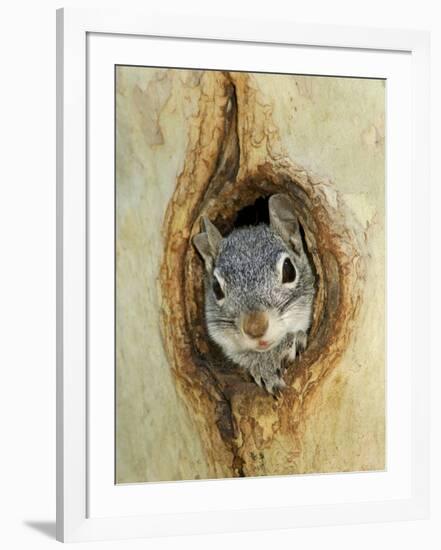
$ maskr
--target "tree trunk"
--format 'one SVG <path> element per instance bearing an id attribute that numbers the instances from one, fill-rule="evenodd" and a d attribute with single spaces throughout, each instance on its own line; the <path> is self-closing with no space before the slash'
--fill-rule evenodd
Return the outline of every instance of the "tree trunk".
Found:
<path id="1" fill-rule="evenodd" d="M 117 78 L 117 480 L 123 482 L 384 469 L 384 143 L 384 87 L 381 81 L 202 71 L 159 70 L 120 67 Z M 301 358 L 289 365 L 285 377 L 287 387 L 278 401 L 257 386 L 247 374 L 228 362 L 209 341 L 203 320 L 203 265 L 190 240 L 200 229 L 200 216 L 207 215 L 224 234 L 232 229 L 239 210 L 279 191 L 293 198 L 319 282 L 308 348 Z M 173 168 L 166 161 L 171 151 L 175 159 Z M 149 322 L 151 332 L 139 333 Z M 317 177 L 316 171 L 331 177 Z M 152 266 L 144 267 L 150 257 Z"/>

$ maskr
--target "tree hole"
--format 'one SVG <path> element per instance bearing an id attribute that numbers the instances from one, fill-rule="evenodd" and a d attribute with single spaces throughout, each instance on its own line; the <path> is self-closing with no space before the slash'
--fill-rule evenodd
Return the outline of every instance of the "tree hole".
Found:
<path id="1" fill-rule="evenodd" d="M 174 241 L 169 238 L 169 258 L 164 261 L 169 266 L 162 283 L 162 291 L 167 305 L 165 318 L 171 326 L 165 326 L 172 349 L 174 365 L 189 382 L 194 377 L 205 380 L 204 385 L 210 380 L 228 394 L 261 391 L 240 368 L 232 364 L 209 338 L 205 323 L 204 298 L 204 269 L 203 262 L 191 242 L 192 236 L 201 231 L 201 216 L 207 216 L 225 237 L 233 228 L 269 222 L 268 207 L 269 197 L 277 192 L 290 195 L 301 230 L 303 242 L 315 274 L 316 292 L 307 348 L 299 360 L 289 363 L 284 377 L 289 389 L 297 385 L 296 380 L 301 380 L 300 388 L 312 377 L 320 376 L 329 370 L 343 352 L 350 334 L 351 322 L 357 308 L 359 276 L 362 272 L 357 248 L 344 222 L 347 214 L 340 212 L 341 207 L 327 191 L 326 186 L 308 181 L 301 182 L 267 170 L 263 174 L 218 186 L 215 193 L 207 188 L 198 205 L 188 218 L 186 226 L 180 226 Z M 180 214 L 177 220 L 187 219 Z M 183 242 L 180 248 L 176 242 Z"/>
<path id="2" fill-rule="evenodd" d="M 284 181 L 284 188 L 266 178 L 261 181 L 245 182 L 233 196 L 227 196 L 229 188 L 224 188 L 203 213 L 219 228 L 224 237 L 235 228 L 258 225 L 262 223 L 269 224 L 268 200 L 273 193 L 286 192 L 292 198 L 299 224 L 304 248 L 308 256 L 315 276 L 316 294 L 314 305 L 313 320 L 309 333 L 308 347 L 302 357 L 289 364 L 285 375 L 289 384 L 310 365 L 315 362 L 320 354 L 326 347 L 333 331 L 331 326 L 336 320 L 341 298 L 340 277 L 333 255 L 320 249 L 320 235 L 315 234 L 320 226 L 317 219 L 317 208 L 310 196 L 293 181 Z M 193 248 L 189 247 L 186 260 L 186 295 L 191 298 L 186 306 L 188 336 L 194 344 L 194 354 L 200 364 L 205 364 L 215 376 L 228 373 L 229 383 L 241 387 L 248 376 L 225 357 L 220 349 L 210 340 L 205 325 L 203 274 L 203 263 Z M 193 235 L 200 231 L 200 217 L 197 215 L 192 231 Z"/>

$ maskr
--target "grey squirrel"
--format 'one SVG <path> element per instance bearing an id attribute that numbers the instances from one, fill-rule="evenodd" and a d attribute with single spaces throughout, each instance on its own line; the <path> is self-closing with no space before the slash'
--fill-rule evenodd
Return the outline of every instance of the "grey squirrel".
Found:
<path id="1" fill-rule="evenodd" d="M 299 225 L 290 197 L 283 194 L 277 194 L 270 197 L 268 205 L 270 223 L 234 229 L 228 236 L 223 237 L 215 225 L 206 218 L 202 218 L 204 231 L 194 236 L 193 243 L 205 263 L 205 318 L 209 336 L 219 345 L 224 354 L 236 364 L 246 369 L 258 385 L 277 396 L 284 387 L 282 361 L 286 357 L 292 360 L 306 348 L 308 331 L 311 325 L 315 286 L 315 276 L 304 247 Z"/>

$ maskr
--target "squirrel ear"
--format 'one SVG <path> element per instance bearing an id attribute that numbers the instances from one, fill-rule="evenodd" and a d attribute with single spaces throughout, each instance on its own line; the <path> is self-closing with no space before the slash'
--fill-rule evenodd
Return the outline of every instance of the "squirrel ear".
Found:
<path id="1" fill-rule="evenodd" d="M 193 237 L 192 241 L 195 247 L 204 260 L 206 269 L 210 272 L 213 267 L 214 261 L 218 253 L 221 241 L 222 241 L 222 236 L 218 230 L 206 217 L 202 217 L 202 220 L 205 231 L 198 234 Z"/>
<path id="2" fill-rule="evenodd" d="M 207 235 L 210 248 L 214 256 L 216 256 L 219 250 L 220 244 L 222 240 L 222 235 L 213 223 L 206 217 L 202 215 L 202 221 L 205 231 Z"/>
<path id="3" fill-rule="evenodd" d="M 271 195 L 268 203 L 270 223 L 271 227 L 282 237 L 285 242 L 291 244 L 294 250 L 299 255 L 303 249 L 302 239 L 299 224 L 296 215 L 292 199 L 288 195 L 282 194 Z"/>

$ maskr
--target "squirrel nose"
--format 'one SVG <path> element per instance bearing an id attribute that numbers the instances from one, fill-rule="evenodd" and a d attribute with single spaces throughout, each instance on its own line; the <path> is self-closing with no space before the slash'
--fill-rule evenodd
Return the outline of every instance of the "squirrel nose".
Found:
<path id="1" fill-rule="evenodd" d="M 243 332 L 252 338 L 257 339 L 262 337 L 265 333 L 268 327 L 268 317 L 266 313 L 262 311 L 256 311 L 244 315 L 242 321 L 242 328 Z"/>

